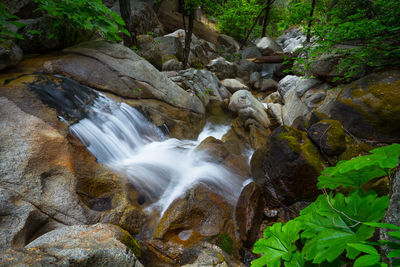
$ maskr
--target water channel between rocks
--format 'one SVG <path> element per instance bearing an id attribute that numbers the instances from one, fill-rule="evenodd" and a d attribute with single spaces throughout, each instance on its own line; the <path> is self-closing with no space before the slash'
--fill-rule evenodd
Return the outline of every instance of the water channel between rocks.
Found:
<path id="1" fill-rule="evenodd" d="M 150 210 L 157 208 L 162 215 L 173 201 L 181 196 L 189 189 L 199 183 L 205 184 L 215 192 L 234 204 L 238 198 L 247 177 L 241 177 L 219 164 L 215 163 L 214 159 L 204 151 L 197 150 L 196 147 L 209 136 L 219 139 L 230 129 L 230 125 L 214 125 L 208 122 L 196 140 L 180 140 L 173 138 L 167 138 L 161 130 L 154 125 L 135 109 L 124 103 L 118 103 L 100 93 L 91 106 L 87 107 L 87 117 L 70 126 L 70 130 L 87 148 L 97 159 L 99 163 L 103 164 L 114 171 L 127 177 L 135 188 L 151 203 L 146 209 Z"/>

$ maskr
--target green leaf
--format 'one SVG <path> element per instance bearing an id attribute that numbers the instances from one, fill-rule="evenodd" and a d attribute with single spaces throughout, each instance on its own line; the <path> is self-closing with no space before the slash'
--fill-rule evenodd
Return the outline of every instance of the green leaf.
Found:
<path id="1" fill-rule="evenodd" d="M 389 258 L 393 258 L 400 257 L 400 250 L 392 250 L 392 251 L 388 253 L 387 257 Z"/>
<path id="2" fill-rule="evenodd" d="M 260 258 L 252 262 L 252 266 L 264 266 L 262 264 L 273 267 L 275 266 L 280 267 L 281 259 L 285 260 L 286 262 L 290 262 L 295 265 L 300 260 L 299 255 L 293 256 L 297 249 L 296 245 L 293 243 L 299 239 L 299 233 L 301 229 L 300 225 L 297 221 L 293 220 L 284 225 L 277 223 L 270 227 L 267 227 L 264 232 L 264 238 L 259 239 L 254 245 L 253 252 L 256 253 L 261 253 L 265 254 Z"/>
<path id="3" fill-rule="evenodd" d="M 373 227 L 376 227 L 389 229 L 396 230 L 400 230 L 400 227 L 396 225 L 388 223 L 377 223 L 371 222 L 367 222 L 363 224 Z"/>
<path id="4" fill-rule="evenodd" d="M 351 159 L 351 160 L 339 162 L 335 167 L 330 167 L 324 170 L 318 178 L 319 181 L 317 185 L 320 189 L 325 188 L 334 189 L 340 186 L 346 187 L 360 188 L 365 183 L 374 178 L 385 176 L 389 170 L 397 166 L 399 162 L 400 150 L 400 144 L 393 144 L 391 145 L 371 150 L 371 155 L 363 156 Z"/>
<path id="5" fill-rule="evenodd" d="M 325 261 L 331 262 L 346 250 L 348 258 L 353 259 L 358 256 L 360 252 L 347 244 L 352 243 L 360 243 L 372 237 L 375 229 L 360 223 L 367 221 L 377 222 L 382 219 L 389 203 L 388 197 L 377 198 L 376 193 L 370 193 L 366 194 L 361 190 L 355 190 L 346 197 L 342 194 L 337 194 L 334 198 L 332 195 L 326 196 L 322 195 L 313 203 L 301 212 L 301 216 L 296 219 L 303 224 L 304 231 L 301 235 L 302 239 L 306 239 L 303 250 L 306 260 L 311 260 L 315 263 L 321 263 Z"/>
<path id="6" fill-rule="evenodd" d="M 367 253 L 368 254 L 379 255 L 376 249 L 372 246 L 364 244 L 358 243 L 350 243 L 346 245 L 356 249 L 357 250 L 361 252 Z"/>
<path id="7" fill-rule="evenodd" d="M 374 265 L 379 262 L 380 258 L 380 256 L 378 255 L 365 255 L 360 257 L 355 261 L 353 266 L 356 267 L 370 266 Z"/>

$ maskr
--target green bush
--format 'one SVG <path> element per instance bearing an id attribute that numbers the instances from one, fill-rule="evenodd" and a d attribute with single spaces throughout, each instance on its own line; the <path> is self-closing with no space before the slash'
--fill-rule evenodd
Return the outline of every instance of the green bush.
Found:
<path id="1" fill-rule="evenodd" d="M 379 197 L 373 190 L 366 192 L 360 187 L 372 179 L 386 175 L 390 177 L 390 171 L 398 165 L 400 153 L 400 143 L 372 150 L 370 155 L 355 158 L 348 161 L 341 161 L 334 167 L 327 168 L 318 179 L 318 188 L 324 191 L 316 200 L 301 212 L 299 217 L 284 224 L 278 223 L 266 228 L 264 232 L 264 238 L 259 239 L 254 246 L 253 252 L 263 254 L 260 258 L 253 261 L 252 266 L 280 267 L 283 262 L 285 266 L 310 266 L 322 264 L 326 266 L 340 266 L 351 263 L 355 266 L 388 266 L 382 261 L 382 257 L 378 252 L 379 246 L 386 245 L 393 250 L 387 256 L 393 258 L 400 256 L 400 227 L 394 225 L 379 223 L 383 217 L 389 204 L 388 196 Z M 388 228 L 396 231 L 388 232 L 389 236 L 393 237 L 397 241 L 380 240 L 376 241 L 373 236 L 377 228 Z M 400 260 L 394 260 L 394 266 L 399 266 Z M 345 194 L 341 193 L 340 189 L 345 191 L 351 189 L 349 193 Z"/>
<path id="2" fill-rule="evenodd" d="M 18 28 L 23 26 L 26 24 L 19 23 L 13 20 L 17 20 L 18 18 L 17 16 L 9 14 L 7 8 L 4 4 L 0 3 L 0 41 L 6 39 L 10 39 L 15 38 L 22 39 L 22 35 L 16 33 L 12 31 L 10 31 L 9 27 L 13 25 L 17 27 Z"/>
<path id="3" fill-rule="evenodd" d="M 94 32 L 99 31 L 103 33 L 108 40 L 115 41 L 119 41 L 123 39 L 117 34 L 121 32 L 127 35 L 130 35 L 128 31 L 124 28 L 125 24 L 122 18 L 117 14 L 106 7 L 101 0 L 33 0 L 39 4 L 39 10 L 44 10 L 50 17 L 54 19 L 53 26 L 56 29 L 65 25 L 77 31 L 85 31 L 94 33 Z M 48 36 L 48 38 L 52 38 L 54 36 Z"/>

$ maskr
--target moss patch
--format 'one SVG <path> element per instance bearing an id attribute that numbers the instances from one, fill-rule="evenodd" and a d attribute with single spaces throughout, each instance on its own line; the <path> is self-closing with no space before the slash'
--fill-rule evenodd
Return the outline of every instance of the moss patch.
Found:
<path id="1" fill-rule="evenodd" d="M 351 97 L 340 97 L 338 100 L 343 103 L 359 112 L 365 119 L 368 124 L 377 129 L 380 133 L 397 136 L 400 129 L 400 80 L 394 73 L 385 74 L 372 76 L 351 84 L 347 90 L 351 90 Z"/>
<path id="2" fill-rule="evenodd" d="M 141 257 L 141 250 L 140 246 L 136 240 L 130 235 L 130 233 L 118 226 L 117 227 L 121 230 L 122 234 L 120 240 L 120 242 L 127 246 L 134 254 L 139 260 Z"/>
<path id="3" fill-rule="evenodd" d="M 294 128 L 285 126 L 287 132 L 283 132 L 278 135 L 278 140 L 286 140 L 291 150 L 296 153 L 299 154 L 303 153 L 308 164 L 314 168 L 316 172 L 321 172 L 324 168 L 324 162 L 316 147 L 315 147 L 311 141 L 307 136 L 307 133 L 301 131 Z"/>
<path id="4" fill-rule="evenodd" d="M 162 58 L 162 64 L 163 64 L 168 61 L 172 59 L 177 60 L 175 61 L 179 61 L 175 55 L 171 54 L 165 54 L 167 55 L 163 55 Z"/>

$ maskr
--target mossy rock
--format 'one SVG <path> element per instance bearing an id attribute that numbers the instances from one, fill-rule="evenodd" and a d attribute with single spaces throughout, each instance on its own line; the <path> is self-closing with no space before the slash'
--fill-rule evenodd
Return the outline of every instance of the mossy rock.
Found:
<path id="1" fill-rule="evenodd" d="M 393 70 L 384 72 L 371 74 L 348 85 L 344 86 L 336 101 L 333 104 L 331 110 L 332 118 L 340 121 L 346 129 L 356 136 L 359 137 L 382 142 L 400 142 L 400 70 Z"/>
<path id="2" fill-rule="evenodd" d="M 251 162 L 251 171 L 256 183 L 260 185 L 264 192 L 269 207 L 282 204 L 290 205 L 298 201 L 306 201 L 313 200 L 319 193 L 316 186 L 317 178 L 326 165 L 324 160 L 317 149 L 307 135 L 307 133 L 288 126 L 281 126 L 273 131 L 269 137 L 265 146 L 261 149 L 256 151 Z"/>
<path id="3" fill-rule="evenodd" d="M 338 156 L 346 150 L 346 135 L 342 125 L 339 121 L 333 120 L 323 120 L 314 124 L 309 128 L 307 133 L 309 137 L 320 150 L 324 154 L 328 156 Z"/>

